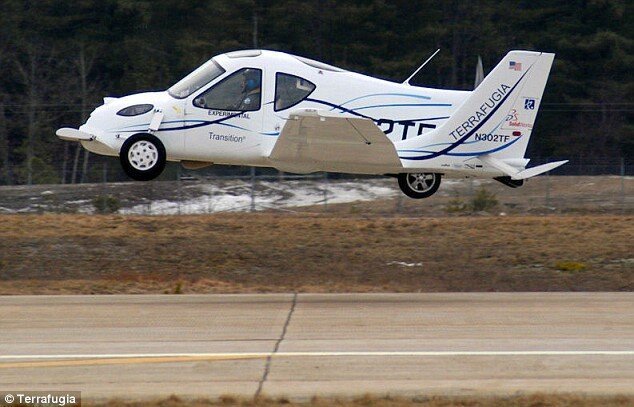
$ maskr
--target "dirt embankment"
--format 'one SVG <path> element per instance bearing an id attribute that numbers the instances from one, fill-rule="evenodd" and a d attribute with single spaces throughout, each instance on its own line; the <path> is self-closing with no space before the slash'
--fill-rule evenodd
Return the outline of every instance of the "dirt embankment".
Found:
<path id="1" fill-rule="evenodd" d="M 304 292 L 344 292 L 531 291 L 630 291 L 634 289 L 634 216 L 599 216 L 388 218 L 367 219 L 327 215 L 286 215 L 259 213 L 188 216 L 160 216 L 0 215 L 0 294 L 239 292 L 299 291 Z"/>

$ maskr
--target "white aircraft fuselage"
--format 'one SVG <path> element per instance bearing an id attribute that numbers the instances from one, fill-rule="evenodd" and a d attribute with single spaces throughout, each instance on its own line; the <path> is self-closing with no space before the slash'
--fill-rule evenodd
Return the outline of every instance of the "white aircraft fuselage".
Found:
<path id="1" fill-rule="evenodd" d="M 314 61 L 275 51 L 251 50 L 218 55 L 166 91 L 135 94 L 119 98 L 106 98 L 79 129 L 60 129 L 57 134 L 61 139 L 78 141 L 88 150 L 98 154 L 122 157 L 122 164 L 141 174 L 164 151 L 164 160 L 181 162 L 191 168 L 220 164 L 272 167 L 295 173 L 322 171 L 374 174 L 428 173 L 449 176 L 510 177 L 519 180 L 528 162 L 523 156 L 532 128 L 553 55 L 520 51 L 502 61 L 494 79 L 487 78 L 476 91 L 442 90 L 392 82 L 347 71 Z M 126 140 L 144 134 L 152 140 L 125 146 Z M 529 79 L 540 82 L 532 89 Z M 146 142 L 158 139 L 148 148 Z"/>

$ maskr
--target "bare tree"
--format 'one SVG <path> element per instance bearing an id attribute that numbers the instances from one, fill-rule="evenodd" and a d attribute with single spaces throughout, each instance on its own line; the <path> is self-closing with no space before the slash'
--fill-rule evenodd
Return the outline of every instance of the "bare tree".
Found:
<path id="1" fill-rule="evenodd" d="M 4 101 L 5 95 L 0 93 L 0 161 L 2 165 L 2 174 L 0 174 L 0 181 L 1 181 L 7 184 L 11 184 L 12 180 L 10 164 L 8 134 L 6 122 L 5 105 Z M 0 48 L 0 68 L 4 60 L 5 50 Z"/>
<path id="2" fill-rule="evenodd" d="M 17 73 L 17 82 L 23 86 L 23 90 L 16 98 L 19 113 L 23 114 L 26 118 L 24 148 L 25 154 L 26 184 L 33 184 L 33 163 L 36 156 L 36 148 L 43 152 L 42 147 L 51 142 L 50 132 L 43 133 L 43 130 L 54 124 L 63 116 L 66 112 L 55 112 L 50 109 L 52 100 L 57 104 L 64 101 L 67 94 L 64 90 L 68 75 L 64 67 L 63 61 L 59 60 L 54 49 L 46 46 L 39 42 L 33 42 L 24 39 L 16 44 L 16 56 L 13 60 Z"/>
<path id="3" fill-rule="evenodd" d="M 25 87 L 25 102 L 27 120 L 26 143 L 26 162 L 27 184 L 32 184 L 33 178 L 34 140 L 39 123 L 40 101 L 43 83 L 42 67 L 48 65 L 43 62 L 39 47 L 33 44 L 28 43 L 24 45 L 24 50 L 25 61 L 17 58 L 14 61 L 22 83 Z"/>
<path id="4" fill-rule="evenodd" d="M 10 164 L 9 150 L 8 135 L 6 123 L 4 98 L 3 94 L 0 98 L 0 150 L 2 166 L 3 171 L 1 177 L 0 175 L 0 180 L 2 180 L 7 184 L 12 184 L 12 177 Z"/>
<path id="5" fill-rule="evenodd" d="M 80 120 L 83 124 L 87 119 L 90 112 L 90 101 L 96 90 L 95 84 L 89 82 L 89 76 L 96 60 L 96 52 L 87 52 L 85 43 L 81 42 L 78 45 L 78 54 L 74 64 L 78 78 L 80 106 Z M 71 183 L 75 183 L 77 180 L 80 154 L 82 150 L 81 144 L 77 143 L 74 157 Z M 82 169 L 79 182 L 85 182 L 88 170 L 88 166 L 90 154 L 88 150 L 84 150 L 82 165 Z"/>

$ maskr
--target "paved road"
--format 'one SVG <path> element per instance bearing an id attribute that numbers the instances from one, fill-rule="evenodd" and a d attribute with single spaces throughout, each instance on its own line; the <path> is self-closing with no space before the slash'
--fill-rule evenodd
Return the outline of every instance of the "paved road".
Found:
<path id="1" fill-rule="evenodd" d="M 0 297 L 0 390 L 81 390 L 86 398 L 118 397 L 141 398 L 174 394 L 213 397 L 223 394 L 309 396 L 315 394 L 399 393 L 404 394 L 438 393 L 447 394 L 504 393 L 519 391 L 552 391 L 600 393 L 634 393 L 634 293 L 468 293 L 462 294 L 221 295 L 147 296 L 30 296 Z"/>

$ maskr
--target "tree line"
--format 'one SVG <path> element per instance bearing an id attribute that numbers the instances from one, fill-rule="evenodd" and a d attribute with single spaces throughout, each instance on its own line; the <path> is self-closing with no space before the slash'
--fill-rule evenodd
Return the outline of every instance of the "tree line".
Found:
<path id="1" fill-rule="evenodd" d="M 365 74 L 401 82 L 437 48 L 443 50 L 414 78 L 415 85 L 472 90 L 477 58 L 482 57 L 486 74 L 510 49 L 527 49 L 557 53 L 527 156 L 576 157 L 587 159 L 634 156 L 634 77 L 634 5 L 631 1 L 609 0 L 476 0 L 469 2 L 453 0 L 394 1 L 376 0 L 190 0 L 185 2 L 178 0 L 3 0 L 0 20 L 0 184 L 76 183 L 88 180 L 96 158 L 75 144 L 58 141 L 53 132 L 60 126 L 78 127 L 105 96 L 120 96 L 145 90 L 163 90 L 213 55 L 233 50 L 257 47 L 294 53 Z"/>

